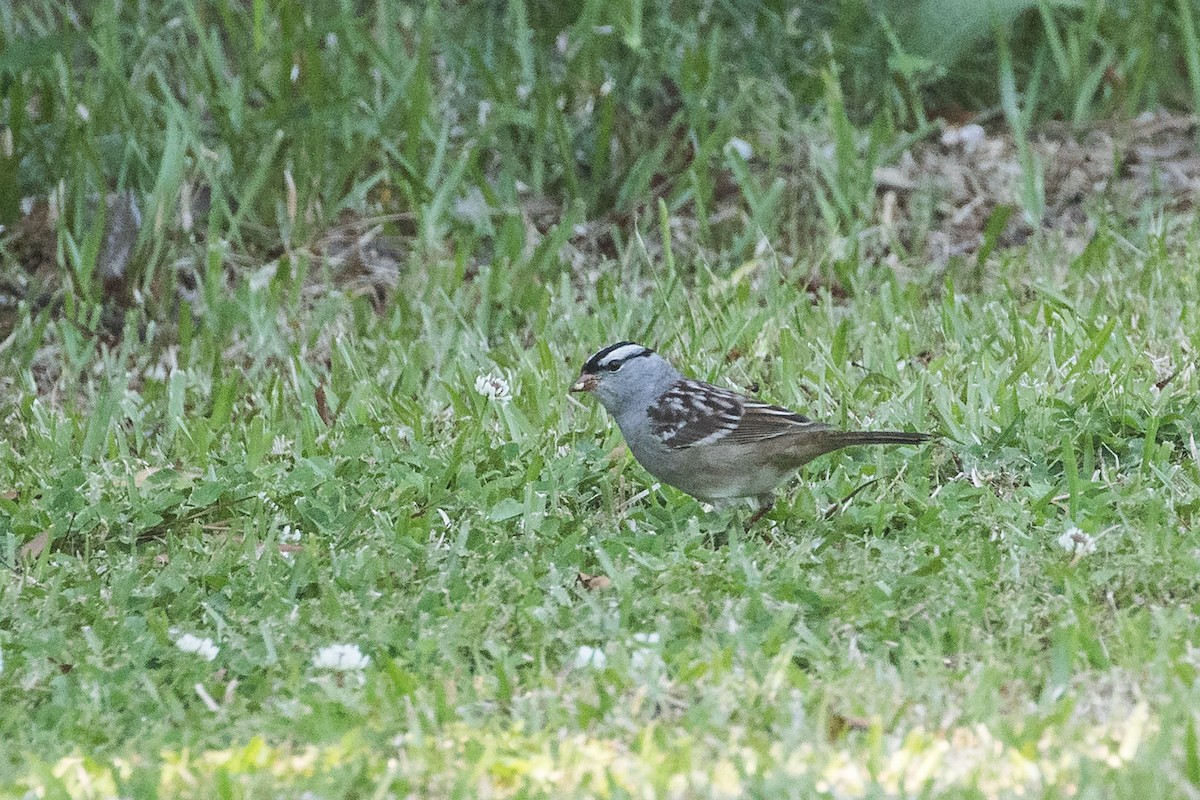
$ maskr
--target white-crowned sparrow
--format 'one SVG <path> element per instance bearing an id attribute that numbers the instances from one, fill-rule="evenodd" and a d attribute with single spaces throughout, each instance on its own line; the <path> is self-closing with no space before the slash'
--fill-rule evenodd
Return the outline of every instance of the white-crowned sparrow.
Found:
<path id="1" fill-rule="evenodd" d="M 773 506 L 773 490 L 791 473 L 818 456 L 847 446 L 873 444 L 919 444 L 931 438 L 927 434 L 889 431 L 840 431 L 778 406 L 682 376 L 668 361 L 647 347 L 625 340 L 602 349 L 587 361 L 571 391 L 593 393 L 615 419 L 634 457 L 652 476 L 699 499 L 713 503 L 734 498 L 755 498 L 759 509 L 749 522 L 755 522 Z"/>

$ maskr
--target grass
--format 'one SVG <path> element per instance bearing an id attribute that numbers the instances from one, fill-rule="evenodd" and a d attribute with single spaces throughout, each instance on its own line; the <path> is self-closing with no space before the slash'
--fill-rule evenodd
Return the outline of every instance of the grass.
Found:
<path id="1" fill-rule="evenodd" d="M 0 146 L 0 225 L 17 225 L 26 196 L 52 200 L 50 269 L 36 272 L 5 228 L 2 278 L 31 288 L 0 322 L 0 796 L 447 797 L 1190 797 L 1199 790 L 1195 515 L 1199 506 L 1196 222 L 1150 209 L 1137 221 L 1100 215 L 1082 247 L 1041 234 L 1015 250 L 998 247 L 1001 218 L 977 261 L 928 265 L 917 251 L 885 260 L 859 242 L 880 216 L 872 175 L 958 103 L 1027 131 L 1051 117 L 1075 122 L 1195 102 L 1194 7 L 1181 3 L 997 3 L 998 16 L 941 32 L 921 21 L 949 19 L 945 0 L 882 13 L 864 4 L 682 7 L 589 1 L 572 16 L 546 3 L 300 8 L 262 3 L 99 4 L 82 12 L 41 0 L 0 7 L 0 88 L 8 148 Z M 936 431 L 931 446 L 847 451 L 815 461 L 784 495 L 757 537 L 646 476 L 601 409 L 564 391 L 593 350 L 623 337 L 649 342 L 695 376 L 742 388 L 839 425 Z M 117 290 L 100 272 L 106 191 L 132 192 L 145 221 Z M 1026 214 L 1044 202 L 1036 160 L 1025 148 Z M 323 649 L 346 644 L 366 662 L 334 669 Z"/>
<path id="2" fill-rule="evenodd" d="M 900 786 L 921 794 L 1097 791 L 1109 796 L 1174 796 L 1194 775 L 1180 748 L 1194 730 L 1197 556 L 1189 535 L 1200 491 L 1193 370 L 1196 275 L 1177 266 L 1196 256 L 1194 237 L 1101 237 L 1075 260 L 1050 247 L 999 257 L 986 284 L 967 296 L 929 274 L 902 284 L 890 269 L 864 269 L 852 300 L 812 295 L 768 260 L 735 284 L 713 275 L 684 279 L 635 258 L 587 286 L 564 280 L 541 287 L 527 323 L 488 333 L 484 322 L 505 288 L 485 274 L 464 285 L 447 268 L 410 274 L 385 315 L 338 292 L 295 305 L 277 283 L 241 289 L 209 311 L 228 327 L 203 326 L 176 350 L 177 368 L 157 372 L 142 346 L 72 352 L 70 322 L 23 331 L 19 348 L 56 346 L 64 354 L 57 404 L 26 390 L 7 393 L 2 476 L 6 562 L 20 565 L 3 584 L 3 784 L 12 790 L 204 793 L 210 779 L 241 797 L 288 784 L 338 796 L 355 790 L 471 796 L 485 786 L 502 795 L 624 794 L 643 784 L 707 797 L 734 790 L 800 796 L 825 787 L 854 796 Z M 714 550 L 707 540 L 730 520 L 652 482 L 622 451 L 612 425 L 594 405 L 573 403 L 563 391 L 595 344 L 626 335 L 652 340 L 701 377 L 724 379 L 844 425 L 933 429 L 945 438 L 925 449 L 859 451 L 820 460 L 771 516 L 776 544 L 749 535 Z M 314 668 L 317 650 L 335 642 L 357 644 L 371 664 L 348 674 Z M 182 632 L 212 639 L 219 652 L 211 662 L 174 646 Z M 511 402 L 489 401 L 474 385 L 486 373 L 507 378 Z M 1058 540 L 1074 528 L 1094 539 L 1095 551 L 1073 555 Z M 828 519 L 821 512 L 871 477 L 880 480 Z M 576 585 L 577 572 L 609 576 L 612 586 L 592 592 Z M 50 545 L 24 559 L 17 549 L 43 531 Z"/>

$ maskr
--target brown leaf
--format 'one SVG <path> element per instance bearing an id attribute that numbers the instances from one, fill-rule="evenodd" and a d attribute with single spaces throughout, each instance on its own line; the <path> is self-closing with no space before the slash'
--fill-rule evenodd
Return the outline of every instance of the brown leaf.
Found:
<path id="1" fill-rule="evenodd" d="M 602 590 L 611 586 L 611 579 L 603 575 L 590 575 L 580 571 L 577 575 L 576 582 L 581 585 L 587 590 L 591 591 Z"/>
<path id="2" fill-rule="evenodd" d="M 851 730 L 864 731 L 870 730 L 872 724 L 871 720 L 863 717 L 844 715 L 831 711 L 828 721 L 828 735 L 831 740 L 840 738 Z"/>
<path id="3" fill-rule="evenodd" d="M 1164 379 L 1160 380 L 1155 383 L 1155 387 L 1161 391 L 1178 375 L 1178 370 Z"/>
<path id="4" fill-rule="evenodd" d="M 280 553 L 289 554 L 295 554 L 303 551 L 303 545 L 292 543 L 284 543 L 280 542 L 278 548 Z"/>
<path id="5" fill-rule="evenodd" d="M 840 282 L 834 281 L 829 281 L 819 276 L 811 276 L 806 278 L 801 288 L 810 295 L 819 296 L 824 292 L 828 292 L 831 298 L 838 300 L 847 299 L 849 296 L 849 291 Z"/>
<path id="6" fill-rule="evenodd" d="M 0 492 L 0 499 L 11 501 L 16 501 L 19 497 L 19 492 L 12 490 Z"/>
<path id="7" fill-rule="evenodd" d="M 326 425 L 331 427 L 335 420 L 335 416 L 331 411 L 329 407 L 324 386 L 323 384 L 318 384 L 315 391 L 315 396 L 318 414 L 321 419 Z"/>
<path id="8" fill-rule="evenodd" d="M 21 559 L 28 559 L 32 560 L 38 558 L 45 549 L 49 541 L 49 533 L 44 531 L 23 545 L 18 551 L 18 557 Z"/>

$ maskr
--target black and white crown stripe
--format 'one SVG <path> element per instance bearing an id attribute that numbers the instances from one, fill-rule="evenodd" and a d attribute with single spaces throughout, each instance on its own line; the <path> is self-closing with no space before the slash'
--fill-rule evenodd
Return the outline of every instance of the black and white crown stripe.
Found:
<path id="1" fill-rule="evenodd" d="M 609 346 L 601 350 L 591 357 L 586 363 L 583 372 L 595 374 L 603 370 L 615 370 L 631 359 L 649 355 L 655 351 L 633 342 L 623 341 Z"/>

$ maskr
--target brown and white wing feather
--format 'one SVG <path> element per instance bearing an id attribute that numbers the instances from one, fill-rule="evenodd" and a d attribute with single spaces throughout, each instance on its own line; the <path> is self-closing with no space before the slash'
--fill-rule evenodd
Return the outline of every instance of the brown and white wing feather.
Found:
<path id="1" fill-rule="evenodd" d="M 744 413 L 737 427 L 726 439 L 729 443 L 752 443 L 807 432 L 826 430 L 830 426 L 812 420 L 789 409 L 748 399 L 743 406 Z"/>
<path id="2" fill-rule="evenodd" d="M 648 410 L 652 432 L 669 447 L 678 449 L 721 440 L 735 430 L 743 415 L 743 399 L 735 393 L 718 389 L 702 382 L 684 379 L 679 381 L 659 398 Z"/>
<path id="3" fill-rule="evenodd" d="M 750 444 L 806 431 L 822 430 L 828 427 L 782 407 L 766 404 L 731 391 L 697 381 L 681 380 L 665 393 L 648 409 L 653 431 L 669 447 L 679 449 L 712 444 Z"/>

